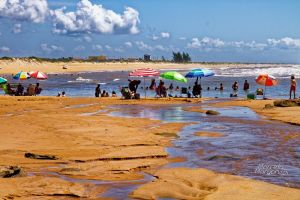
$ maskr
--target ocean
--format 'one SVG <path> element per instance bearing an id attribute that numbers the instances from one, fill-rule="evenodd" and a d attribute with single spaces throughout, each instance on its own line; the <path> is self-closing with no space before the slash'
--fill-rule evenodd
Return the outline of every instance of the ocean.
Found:
<path id="1" fill-rule="evenodd" d="M 250 83 L 250 88 L 249 93 L 254 93 L 257 88 L 265 88 L 261 86 L 255 83 L 255 78 L 260 74 L 265 73 L 275 76 L 279 81 L 279 85 L 272 87 L 267 87 L 266 96 L 268 98 L 289 98 L 290 77 L 292 74 L 296 76 L 296 80 L 300 75 L 300 65 L 280 66 L 281 65 L 273 66 L 264 65 L 257 67 L 241 67 L 237 65 L 234 67 L 226 67 L 215 69 L 214 68 L 215 76 L 201 79 L 202 89 L 202 97 L 229 98 L 232 91 L 231 86 L 235 80 L 239 85 L 238 97 L 242 98 L 246 97 L 246 93 L 242 90 L 245 79 Z M 48 74 L 49 79 L 45 81 L 38 81 L 43 89 L 42 94 L 44 96 L 56 96 L 60 92 L 65 91 L 67 96 L 74 97 L 93 97 L 95 87 L 99 82 L 101 85 L 101 90 L 106 90 L 111 94 L 112 91 L 116 91 L 118 95 L 120 95 L 119 90 L 121 86 L 128 86 L 128 79 L 140 79 L 142 82 L 138 90 L 142 97 L 144 94 L 143 85 L 143 78 L 128 77 L 128 71 L 100 71 L 98 72 L 86 72 L 76 73 L 58 74 L 52 73 Z M 189 82 L 185 84 L 167 80 L 164 81 L 167 87 L 173 82 L 174 87 L 186 87 L 193 86 L 195 79 L 189 79 Z M 13 80 L 11 75 L 4 75 L 3 77 L 7 78 L 10 83 L 19 83 L 19 81 Z M 36 83 L 36 80 L 20 81 L 26 88 L 29 83 Z M 147 90 L 147 97 L 154 97 L 155 95 L 154 91 Z M 222 83 L 224 87 L 224 91 L 215 90 L 215 87 L 219 87 L 220 83 Z M 184 75 L 190 70 L 177 69 L 176 70 Z M 181 95 L 180 91 L 173 91 L 172 95 L 180 96 Z M 146 86 L 150 85 L 151 78 L 146 78 Z M 298 86 L 296 93 L 299 93 L 300 91 Z M 159 79 L 158 76 L 156 79 L 158 84 Z M 2 90 L 0 90 L 0 94 L 4 94 Z"/>

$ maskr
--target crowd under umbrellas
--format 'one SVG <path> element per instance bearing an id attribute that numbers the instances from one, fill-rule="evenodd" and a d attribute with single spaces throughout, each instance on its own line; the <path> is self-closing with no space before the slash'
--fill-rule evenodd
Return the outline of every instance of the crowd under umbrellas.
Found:
<path id="1" fill-rule="evenodd" d="M 20 82 L 17 85 L 8 83 L 7 79 L 2 78 L 0 82 L 0 84 L 5 94 L 13 96 L 33 96 L 38 95 L 41 93 L 42 89 L 37 81 L 40 80 L 45 80 L 48 78 L 46 74 L 42 72 L 38 71 L 25 72 L 21 71 L 13 75 L 13 79 Z M 32 78 L 36 80 L 36 84 L 34 85 L 30 83 L 25 91 L 24 87 L 21 82 L 31 79 Z"/>
<path id="2" fill-rule="evenodd" d="M 147 68 L 141 68 L 128 73 L 129 80 L 128 87 L 122 87 L 121 92 L 124 98 L 122 91 L 128 92 L 130 98 L 140 98 L 138 90 L 139 85 L 143 85 L 139 91 L 143 90 L 145 98 L 147 97 L 147 90 L 152 90 L 156 93 L 155 97 L 202 97 L 202 87 L 201 82 L 202 78 L 207 78 L 206 82 L 210 82 L 210 77 L 215 75 L 214 71 L 207 69 L 192 69 L 185 74 L 175 71 L 165 71 L 161 73 L 155 69 Z M 6 94 L 13 95 L 38 95 L 41 91 L 38 81 L 48 79 L 47 75 L 40 71 L 28 72 L 23 72 L 21 71 L 13 76 L 13 79 L 20 81 L 18 85 L 14 85 L 14 89 L 11 85 L 7 83 L 7 79 L 0 77 L 0 86 Z M 267 87 L 277 86 L 278 80 L 273 76 L 266 74 L 260 74 L 255 80 L 257 84 L 262 85 L 262 88 L 258 88 L 255 93 L 248 93 L 249 88 L 249 84 L 246 80 L 243 88 L 246 93 L 247 98 L 253 99 L 260 95 L 264 100 L 266 97 Z M 238 83 L 234 81 L 232 88 L 228 88 L 227 91 L 233 90 L 229 97 L 237 97 Z M 27 90 L 24 90 L 22 84 L 27 82 L 25 80 L 34 79 L 37 85 L 29 84 Z M 224 91 L 223 83 L 220 83 L 220 87 L 215 87 L 215 90 Z M 182 88 L 178 89 L 173 86 L 177 82 L 182 83 L 179 85 L 184 85 Z M 146 80 L 148 81 L 151 79 L 150 87 L 146 87 Z M 168 87 L 165 85 L 164 80 L 168 80 L 170 86 Z M 292 89 L 291 86 L 291 92 L 295 91 L 296 80 Z M 185 85 L 189 82 L 193 83 L 193 86 Z M 178 91 L 173 96 L 173 90 Z M 111 96 L 116 96 L 115 90 L 113 90 L 114 95 Z M 213 84 L 209 84 L 210 87 Z M 156 81 L 158 81 L 157 86 Z M 179 91 L 180 95 L 178 95 Z"/>

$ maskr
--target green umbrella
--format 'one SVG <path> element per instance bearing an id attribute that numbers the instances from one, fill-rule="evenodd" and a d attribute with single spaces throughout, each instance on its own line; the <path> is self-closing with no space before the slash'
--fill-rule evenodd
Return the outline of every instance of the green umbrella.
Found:
<path id="1" fill-rule="evenodd" d="M 160 75 L 160 77 L 164 78 L 165 79 L 176 81 L 187 83 L 187 79 L 181 74 L 177 72 L 173 71 L 167 71 L 169 72 L 165 72 Z"/>
<path id="2" fill-rule="evenodd" d="M 5 78 L 0 77 L 0 84 L 5 84 L 7 81 Z"/>

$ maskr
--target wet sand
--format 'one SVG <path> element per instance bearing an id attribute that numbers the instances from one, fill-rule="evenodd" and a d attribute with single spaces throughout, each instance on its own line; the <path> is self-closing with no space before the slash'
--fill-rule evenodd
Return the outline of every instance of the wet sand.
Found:
<path id="1" fill-rule="evenodd" d="M 148 68 L 148 67 L 159 70 L 164 69 L 186 69 L 199 68 L 201 65 L 201 68 L 208 68 L 212 69 L 226 67 L 236 68 L 245 67 L 252 67 L 263 66 L 260 64 L 247 64 L 239 63 L 235 64 L 227 63 L 212 63 L 208 64 L 200 63 L 181 64 L 171 63 L 154 63 L 136 62 L 130 63 L 122 62 L 101 63 L 81 62 L 66 62 L 68 63 L 60 62 L 53 63 L 49 62 L 39 62 L 32 60 L 27 61 L 19 59 L 15 59 L 14 61 L 6 60 L 0 60 L 0 67 L 1 65 L 0 74 L 7 74 L 16 73 L 20 71 L 31 71 L 38 70 L 47 73 L 60 73 L 83 72 L 108 71 L 130 71 L 139 68 Z M 279 66 L 276 64 L 268 64 L 268 66 Z M 281 67 L 285 65 L 280 64 Z M 65 67 L 65 69 L 62 68 Z"/>
<path id="2" fill-rule="evenodd" d="M 198 99 L 187 100 L 183 99 L 156 99 L 124 101 L 117 98 L 98 99 L 94 98 L 66 98 L 44 97 L 0 97 L 1 138 L 0 151 L 0 166 L 15 165 L 20 166 L 23 171 L 22 176 L 13 178 L 0 178 L 0 198 L 11 198 L 32 199 L 37 198 L 50 199 L 54 197 L 67 199 L 75 197 L 90 198 L 97 198 L 110 187 L 104 184 L 92 184 L 92 181 L 84 182 L 79 180 L 121 181 L 141 179 L 144 175 L 140 172 L 146 172 L 156 177 L 155 181 L 145 184 L 132 193 L 133 197 L 148 199 L 164 197 L 191 199 L 246 199 L 297 199 L 300 195 L 300 190 L 282 187 L 258 181 L 227 175 L 214 173 L 204 169 L 185 169 L 177 168 L 156 170 L 161 166 L 177 159 L 169 160 L 165 147 L 171 145 L 171 141 L 186 123 L 162 123 L 157 120 L 134 118 L 121 118 L 105 115 L 114 108 L 109 107 L 115 105 L 142 104 L 149 105 L 199 103 Z M 42 160 L 26 158 L 23 155 L 28 152 L 43 155 L 55 155 L 58 160 Z M 67 181 L 71 178 L 76 181 Z"/>

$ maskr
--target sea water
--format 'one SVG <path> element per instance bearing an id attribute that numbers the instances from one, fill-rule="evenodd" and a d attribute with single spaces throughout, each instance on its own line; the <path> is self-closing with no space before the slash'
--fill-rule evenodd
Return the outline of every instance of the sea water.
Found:
<path id="1" fill-rule="evenodd" d="M 245 98 L 247 94 L 243 90 L 243 84 L 246 79 L 250 84 L 250 89 L 247 93 L 254 93 L 257 88 L 264 88 L 264 87 L 256 84 L 255 79 L 258 74 L 265 73 L 273 75 L 279 80 L 279 85 L 272 87 L 267 87 L 266 97 L 273 98 L 287 98 L 289 95 L 290 79 L 290 75 L 293 74 L 297 77 L 300 76 L 300 65 L 282 66 L 266 66 L 262 65 L 259 67 L 239 67 L 238 65 L 235 67 L 223 67 L 214 70 L 216 75 L 212 77 L 202 78 L 201 83 L 203 89 L 202 94 L 204 97 L 229 98 L 231 93 L 233 93 L 231 87 L 234 81 L 238 82 L 239 86 L 238 97 Z M 95 88 L 97 84 L 101 84 L 101 91 L 106 90 L 111 94 L 113 90 L 120 96 L 120 88 L 128 85 L 128 79 L 140 79 L 142 82 L 137 91 L 143 96 L 145 91 L 142 89 L 143 85 L 143 79 L 131 77 L 128 76 L 129 71 L 121 71 L 111 72 L 107 72 L 86 72 L 78 73 L 56 74 L 52 73 L 48 74 L 49 79 L 45 81 L 39 81 L 43 90 L 41 94 L 45 96 L 56 96 L 60 92 L 65 91 L 67 96 L 80 97 L 93 97 Z M 196 79 L 189 79 L 189 83 L 181 83 L 173 81 L 165 80 L 164 81 L 167 87 L 172 83 L 174 87 L 192 87 Z M 35 84 L 37 80 L 20 81 L 26 88 L 29 83 Z M 4 75 L 10 82 L 16 84 L 20 82 L 12 79 L 11 75 Z M 146 90 L 146 95 L 149 97 L 155 97 L 155 92 L 150 90 Z M 174 96 L 181 96 L 181 90 L 170 92 Z M 215 90 L 215 87 L 219 87 L 221 82 L 224 87 L 224 91 Z M 151 78 L 146 78 L 145 85 L 146 87 L 150 85 Z M 190 70 L 176 70 L 184 75 Z M 157 84 L 160 78 L 156 78 Z M 300 92 L 299 86 L 296 92 Z M 0 90 L 0 94 L 4 94 L 2 90 Z"/>

